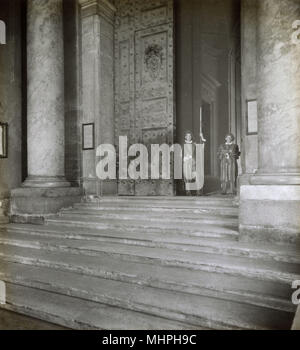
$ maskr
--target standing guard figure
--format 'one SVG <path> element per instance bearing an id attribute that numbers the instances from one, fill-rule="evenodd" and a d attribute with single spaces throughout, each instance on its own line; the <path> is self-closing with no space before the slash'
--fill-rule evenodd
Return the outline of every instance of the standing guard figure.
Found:
<path id="1" fill-rule="evenodd" d="M 231 133 L 225 136 L 225 143 L 221 145 L 218 152 L 218 156 L 220 161 L 221 167 L 221 184 L 222 194 L 232 194 L 236 193 L 236 185 L 238 173 L 238 168 L 237 161 L 240 157 L 240 153 L 238 145 L 234 143 L 235 137 Z"/>
<path id="2" fill-rule="evenodd" d="M 200 143 L 203 147 L 201 149 L 201 154 L 198 154 L 197 149 L 198 145 L 193 141 L 193 137 L 192 132 L 186 130 L 185 137 L 185 148 L 183 162 L 183 171 L 184 179 L 186 194 L 188 196 L 192 195 L 192 190 L 196 191 L 197 196 L 203 195 L 204 166 L 204 146 L 205 140 L 202 133 L 200 133 Z M 197 164 L 198 161 L 202 164 Z M 200 175 L 198 173 L 200 169 Z"/>

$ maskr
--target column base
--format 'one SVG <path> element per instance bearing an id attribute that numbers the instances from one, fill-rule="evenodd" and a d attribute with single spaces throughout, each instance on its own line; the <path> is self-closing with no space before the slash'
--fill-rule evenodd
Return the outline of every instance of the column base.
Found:
<path id="1" fill-rule="evenodd" d="M 239 220 L 240 238 L 244 241 L 265 241 L 279 243 L 283 243 L 300 244 L 300 186 L 294 185 L 284 185 L 242 185 L 240 191 L 240 201 Z"/>
<path id="2" fill-rule="evenodd" d="M 274 174 L 268 173 L 264 174 L 260 174 L 258 173 L 250 178 L 250 183 L 253 185 L 300 185 L 300 174 L 298 173 L 289 173 L 279 174 L 281 173 Z"/>
<path id="3" fill-rule="evenodd" d="M 12 222 L 19 223 L 24 223 L 43 224 L 46 218 L 56 214 L 63 208 L 71 207 L 74 203 L 81 201 L 82 196 L 82 192 L 81 188 L 70 187 L 50 188 L 24 188 L 26 187 L 17 189 L 11 191 L 11 208 L 10 213 Z"/>
<path id="4" fill-rule="evenodd" d="M 9 205 L 9 199 L 7 198 L 4 198 L 0 199 L 0 225 L 9 223 L 8 211 Z"/>
<path id="5" fill-rule="evenodd" d="M 70 187 L 70 183 L 63 177 L 53 177 L 33 176 L 29 176 L 26 180 L 22 185 L 22 187 L 35 188 L 53 188 Z"/>

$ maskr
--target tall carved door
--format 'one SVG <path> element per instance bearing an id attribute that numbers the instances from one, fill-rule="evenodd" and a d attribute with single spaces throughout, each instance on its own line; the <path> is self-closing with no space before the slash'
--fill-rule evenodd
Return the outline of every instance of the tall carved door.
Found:
<path id="1" fill-rule="evenodd" d="M 150 144 L 173 144 L 174 140 L 175 121 L 174 104 L 174 27 L 173 0 L 115 0 L 117 11 L 115 37 L 115 109 L 115 126 L 116 146 L 119 142 L 119 136 L 128 136 L 128 146 L 137 143 L 141 143 L 148 147 L 150 163 Z M 174 194 L 174 180 L 152 180 L 120 180 L 118 188 L 119 195 L 157 195 L 165 196 Z"/>

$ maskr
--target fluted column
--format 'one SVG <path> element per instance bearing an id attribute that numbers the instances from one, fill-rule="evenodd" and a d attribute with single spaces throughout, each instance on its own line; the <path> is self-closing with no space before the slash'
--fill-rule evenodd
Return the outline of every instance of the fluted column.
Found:
<path id="1" fill-rule="evenodd" d="M 28 94 L 27 98 L 28 108 L 27 114 L 28 122 L 28 179 L 24 182 L 24 187 L 65 187 L 70 185 L 65 179 L 64 112 L 64 91 L 63 16 L 62 0 L 28 0 L 27 27 L 27 56 Z"/>
<path id="2" fill-rule="evenodd" d="M 259 114 L 258 151 L 259 167 L 257 176 L 253 177 L 252 184 L 300 184 L 300 64 L 300 45 L 292 42 L 293 29 L 292 24 L 300 18 L 300 0 L 259 0 L 258 5 L 258 30 L 257 34 L 258 48 L 257 64 L 258 68 L 258 100 Z"/>

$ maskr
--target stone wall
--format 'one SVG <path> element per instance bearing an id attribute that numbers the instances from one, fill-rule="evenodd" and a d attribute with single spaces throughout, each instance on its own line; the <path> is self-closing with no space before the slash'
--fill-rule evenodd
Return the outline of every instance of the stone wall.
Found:
<path id="1" fill-rule="evenodd" d="M 64 0 L 64 60 L 65 64 L 64 68 L 65 80 L 65 153 L 66 151 L 65 160 L 65 173 L 66 179 L 74 185 L 79 184 L 81 173 L 81 121 L 80 98 L 80 75 L 81 71 L 80 62 L 80 21 L 78 1 L 76 0 Z"/>
<path id="2" fill-rule="evenodd" d="M 81 8 L 80 12 L 81 22 L 80 28 L 81 42 L 81 48 L 82 52 L 81 57 L 82 72 L 81 76 L 82 94 L 82 116 L 81 123 L 88 124 L 93 123 L 95 128 L 95 149 L 87 150 L 82 151 L 82 182 L 85 195 L 115 194 L 116 191 L 114 182 L 103 183 L 96 177 L 96 166 L 98 159 L 96 156 L 96 148 L 102 144 L 114 144 L 114 83 L 113 79 L 114 73 L 114 48 L 113 44 L 114 36 L 114 21 L 115 9 L 111 2 L 106 0 L 79 0 Z"/>
<path id="3" fill-rule="evenodd" d="M 0 159 L 0 216 L 7 212 L 8 205 L 9 191 L 13 188 L 18 187 L 22 181 L 22 101 L 22 81 L 21 50 L 22 46 L 21 37 L 21 1 L 15 0 L 2 0 L 0 3 L 0 19 L 5 22 L 7 35 L 6 45 L 0 45 L 0 121 L 8 124 L 9 135 L 8 136 L 8 159 Z"/>
<path id="4" fill-rule="evenodd" d="M 241 21 L 241 36 L 242 82 L 242 141 L 243 145 L 242 150 L 242 167 L 244 176 L 242 177 L 241 181 L 248 181 L 249 175 L 254 173 L 258 167 L 258 140 L 257 135 L 247 135 L 246 131 L 247 129 L 247 100 L 257 100 L 257 65 L 256 60 L 257 40 L 256 36 L 257 20 L 257 0 L 242 0 Z"/>

